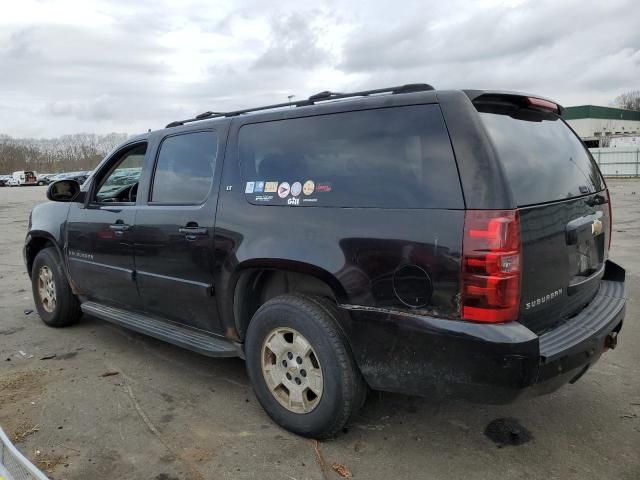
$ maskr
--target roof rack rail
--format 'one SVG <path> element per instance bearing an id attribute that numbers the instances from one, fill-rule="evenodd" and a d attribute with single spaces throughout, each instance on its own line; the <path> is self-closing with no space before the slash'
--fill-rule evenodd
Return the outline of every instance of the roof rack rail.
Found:
<path id="1" fill-rule="evenodd" d="M 348 93 L 342 93 L 327 91 L 320 92 L 311 96 L 305 100 L 276 104 L 227 112 L 216 112 L 208 111 L 198 115 L 193 118 L 168 123 L 165 128 L 170 128 L 201 120 L 225 117 L 231 117 L 253 112 L 269 110 L 290 107 L 297 107 L 308 106 L 320 102 L 350 98 L 355 97 L 363 97 L 382 94 L 401 94 L 435 90 L 430 84 L 408 84 L 399 86 Z"/>

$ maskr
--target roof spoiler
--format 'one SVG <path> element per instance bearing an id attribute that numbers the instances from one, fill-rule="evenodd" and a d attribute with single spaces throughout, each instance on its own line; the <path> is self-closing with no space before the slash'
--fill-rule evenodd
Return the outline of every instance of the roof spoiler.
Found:
<path id="1" fill-rule="evenodd" d="M 552 100 L 536 95 L 519 92 L 476 90 L 465 90 L 464 92 L 474 104 L 484 103 L 485 104 L 508 104 L 517 105 L 523 108 L 530 108 L 547 112 L 552 112 L 561 115 L 564 113 L 565 109 L 562 105 Z"/>

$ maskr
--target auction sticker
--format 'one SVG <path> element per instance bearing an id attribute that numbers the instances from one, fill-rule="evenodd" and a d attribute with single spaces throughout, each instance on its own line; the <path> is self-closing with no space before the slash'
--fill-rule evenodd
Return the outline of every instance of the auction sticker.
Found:
<path id="1" fill-rule="evenodd" d="M 289 183 L 285 182 L 283 182 L 279 185 L 277 193 L 279 197 L 282 198 L 286 198 L 289 194 L 291 189 Z"/>
<path id="2" fill-rule="evenodd" d="M 299 196 L 302 191 L 302 185 L 300 182 L 296 182 L 291 185 L 291 195 L 295 197 Z"/>

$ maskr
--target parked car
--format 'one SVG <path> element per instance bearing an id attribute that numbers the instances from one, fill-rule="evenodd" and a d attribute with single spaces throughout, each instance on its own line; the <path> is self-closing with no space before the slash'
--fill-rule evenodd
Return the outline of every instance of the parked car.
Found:
<path id="1" fill-rule="evenodd" d="M 0 175 L 0 187 L 3 187 L 8 186 L 9 180 L 11 178 L 13 178 L 9 175 Z"/>
<path id="2" fill-rule="evenodd" d="M 10 182 L 12 186 L 30 186 L 37 185 L 37 173 L 34 171 L 17 171 L 12 173 L 13 182 Z"/>
<path id="3" fill-rule="evenodd" d="M 67 174 L 66 172 L 61 172 L 63 173 L 59 173 L 55 174 L 49 178 L 49 183 L 53 183 L 54 181 L 61 180 L 65 178 L 66 178 Z"/>
<path id="4" fill-rule="evenodd" d="M 72 172 L 68 174 L 67 179 L 71 179 L 75 180 L 81 185 L 85 182 L 88 177 L 88 173 L 87 175 L 84 171 L 80 171 L 76 172 Z"/>
<path id="5" fill-rule="evenodd" d="M 42 174 L 42 173 L 37 176 L 37 185 L 40 186 L 47 185 L 51 182 L 51 178 L 55 176 L 55 174 Z"/>
<path id="6" fill-rule="evenodd" d="M 58 174 L 49 178 L 49 183 L 60 180 L 66 179 L 78 181 L 77 182 L 82 185 L 85 182 L 89 175 L 87 172 L 81 171 L 76 172 L 66 172 Z"/>
<path id="7" fill-rule="evenodd" d="M 440 398 L 452 397 L 503 404 L 519 397 L 547 393 L 580 378 L 607 349 L 614 348 L 623 323 L 625 270 L 608 258 L 611 235 L 611 201 L 605 182 L 587 148 L 561 118 L 562 106 L 537 96 L 488 91 L 435 91 L 427 85 L 410 85 L 351 94 L 322 93 L 300 102 L 218 114 L 208 113 L 129 139 L 104 160 L 83 187 L 71 179 L 54 182 L 48 189 L 49 202 L 33 208 L 24 253 L 38 312 L 45 324 L 58 328 L 78 321 L 82 312 L 207 355 L 244 357 L 257 399 L 275 422 L 297 434 L 317 438 L 336 435 L 364 402 L 368 388 Z"/>

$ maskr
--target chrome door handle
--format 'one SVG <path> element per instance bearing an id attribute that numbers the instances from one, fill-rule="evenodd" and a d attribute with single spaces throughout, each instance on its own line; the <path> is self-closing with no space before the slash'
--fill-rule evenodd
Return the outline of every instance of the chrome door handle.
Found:
<path id="1" fill-rule="evenodd" d="M 123 232 L 128 230 L 132 227 L 130 225 L 122 223 L 117 223 L 109 225 L 109 229 L 116 232 Z"/>
<path id="2" fill-rule="evenodd" d="M 183 234 L 186 235 L 187 239 L 194 239 L 198 236 L 204 236 L 208 235 L 208 228 L 204 227 L 190 226 L 186 226 L 184 227 L 180 227 L 178 231 Z"/>

